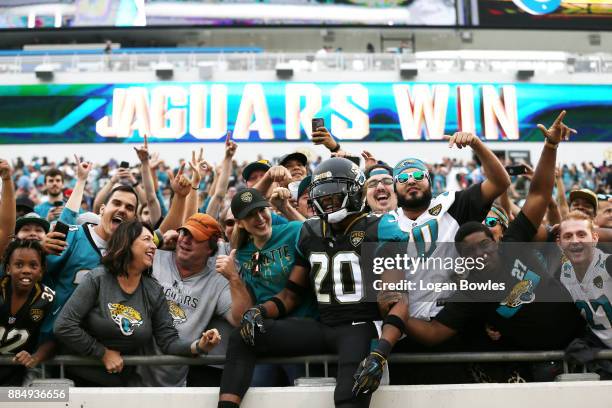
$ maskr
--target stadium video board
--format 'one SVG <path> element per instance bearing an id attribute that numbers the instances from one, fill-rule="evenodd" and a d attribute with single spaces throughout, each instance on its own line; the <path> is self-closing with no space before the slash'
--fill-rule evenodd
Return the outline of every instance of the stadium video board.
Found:
<path id="1" fill-rule="evenodd" d="M 475 132 L 485 140 L 514 141 L 529 141 L 542 140 L 535 124 L 552 122 L 560 109 L 572 110 L 572 126 L 580 131 L 575 141 L 611 142 L 612 136 L 609 119 L 612 108 L 612 86 L 584 85 L 551 85 L 524 83 L 493 84 L 489 83 L 304 83 L 282 82 L 243 83 L 227 82 L 203 82 L 199 83 L 148 84 L 62 85 L 54 84 L 0 87 L 0 144 L 49 143 L 137 142 L 145 132 L 158 142 L 204 142 L 221 140 L 229 129 L 234 139 L 246 141 L 308 141 L 312 117 L 322 117 L 334 136 L 343 141 L 440 141 L 444 135 L 459 130 Z"/>
<path id="2" fill-rule="evenodd" d="M 151 27 L 174 26 L 284 26 L 290 25 L 305 26 L 340 25 L 412 26 L 455 26 L 457 22 L 456 2 L 461 0 L 256 0 L 223 0 L 204 2 L 173 0 L 80 0 L 68 1 L 59 5 L 50 4 L 46 9 L 43 3 L 58 3 L 47 0 L 37 0 L 39 4 L 30 14 L 27 7 L 32 3 L 24 0 L 9 0 L 5 5 L 0 2 L 0 28 L 33 28 L 118 27 L 144 26 Z"/>
<path id="3" fill-rule="evenodd" d="M 482 27 L 494 28 L 501 27 L 543 28 L 588 29 L 612 29 L 612 0 L 478 0 L 478 14 L 477 19 L 474 23 Z"/>

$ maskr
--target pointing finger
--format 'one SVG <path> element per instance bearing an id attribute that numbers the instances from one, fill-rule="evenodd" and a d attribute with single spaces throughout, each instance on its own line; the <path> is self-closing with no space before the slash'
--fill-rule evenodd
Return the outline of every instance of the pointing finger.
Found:
<path id="1" fill-rule="evenodd" d="M 563 120 L 566 114 L 566 112 L 564 109 L 558 116 L 555 120 L 553 124 L 553 126 L 559 125 Z"/>

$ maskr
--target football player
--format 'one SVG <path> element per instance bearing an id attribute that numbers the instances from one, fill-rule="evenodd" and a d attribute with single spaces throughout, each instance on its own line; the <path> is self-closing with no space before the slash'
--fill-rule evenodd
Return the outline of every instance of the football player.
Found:
<path id="1" fill-rule="evenodd" d="M 242 327 L 231 335 L 221 384 L 219 408 L 237 407 L 247 391 L 257 356 L 279 355 L 283 356 L 338 353 L 337 384 L 334 395 L 335 407 L 367 407 L 372 394 L 379 385 L 388 354 L 403 332 L 408 313 L 407 300 L 400 294 L 391 295 L 392 300 L 374 293 L 372 282 L 374 278 L 371 267 L 365 267 L 368 247 L 378 248 L 381 241 L 403 242 L 408 236 L 399 229 L 395 218 L 389 214 L 379 216 L 365 214 L 363 190 L 365 176 L 358 166 L 345 158 L 332 158 L 321 163 L 313 174 L 310 195 L 317 216 L 304 222 L 296 246 L 296 263 L 283 290 L 271 299 L 248 310 L 243 317 Z M 282 319 L 313 290 L 316 296 L 321 321 L 307 319 Z M 380 335 L 376 323 L 384 318 Z"/>

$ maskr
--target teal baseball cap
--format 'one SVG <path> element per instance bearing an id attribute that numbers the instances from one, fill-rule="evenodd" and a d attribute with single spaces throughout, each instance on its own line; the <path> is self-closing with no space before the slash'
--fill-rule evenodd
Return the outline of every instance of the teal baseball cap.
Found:
<path id="1" fill-rule="evenodd" d="M 393 176 L 395 177 L 403 171 L 409 168 L 413 168 L 427 172 L 428 172 L 428 168 L 424 162 L 418 159 L 414 158 L 407 158 L 402 160 L 396 164 L 393 170 Z"/>

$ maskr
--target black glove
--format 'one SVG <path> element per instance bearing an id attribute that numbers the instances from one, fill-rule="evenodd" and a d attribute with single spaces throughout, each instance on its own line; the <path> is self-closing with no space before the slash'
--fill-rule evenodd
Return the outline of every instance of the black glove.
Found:
<path id="1" fill-rule="evenodd" d="M 366 394 L 370 394 L 377 390 L 383 374 L 384 366 L 386 365 L 387 361 L 385 357 L 376 351 L 372 351 L 360 364 L 354 376 L 355 382 L 352 391 L 355 396 L 361 393 Z"/>
<path id="2" fill-rule="evenodd" d="M 240 333 L 243 340 L 246 344 L 253 346 L 255 345 L 255 325 L 261 333 L 265 333 L 264 322 L 264 314 L 265 310 L 262 305 L 259 305 L 254 307 L 247 310 L 244 314 L 241 320 L 241 328 Z"/>

